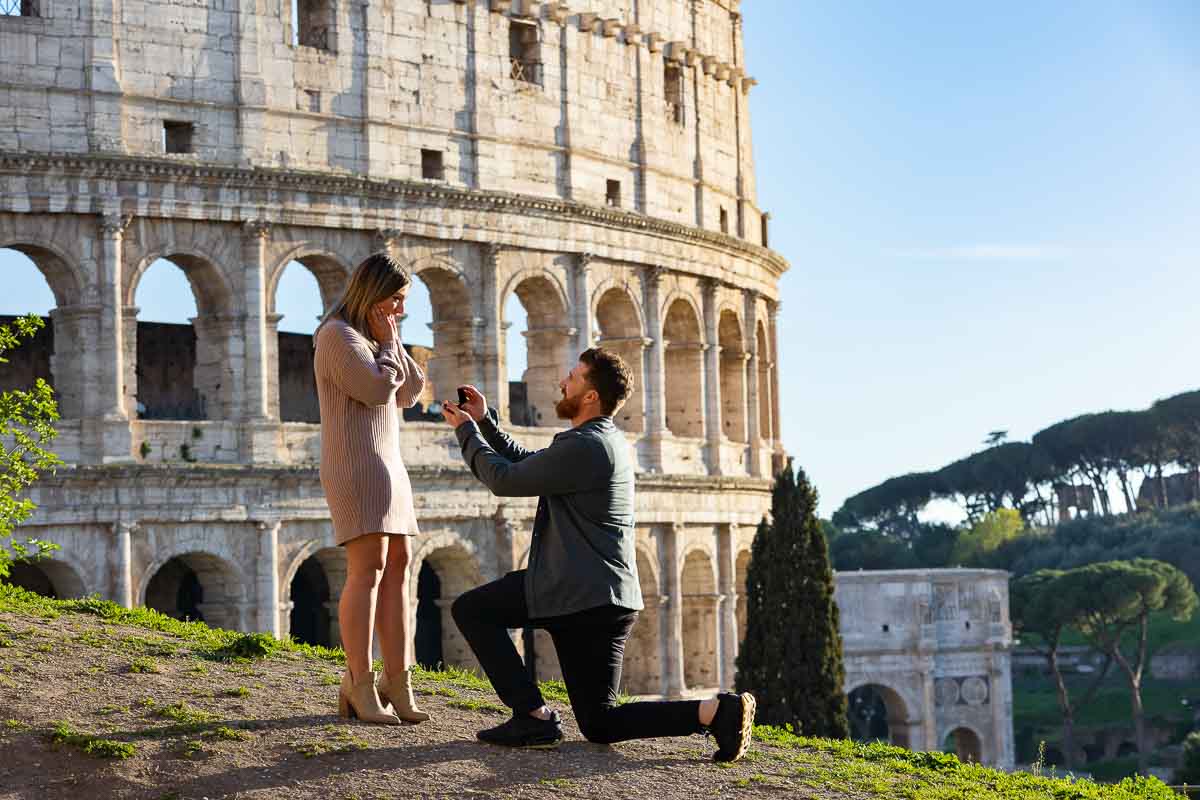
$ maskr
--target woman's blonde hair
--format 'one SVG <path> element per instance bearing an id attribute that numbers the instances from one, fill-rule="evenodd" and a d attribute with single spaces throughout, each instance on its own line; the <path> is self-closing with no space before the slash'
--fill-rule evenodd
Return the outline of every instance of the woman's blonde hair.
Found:
<path id="1" fill-rule="evenodd" d="M 360 264 L 351 277 L 342 296 L 322 319 L 318 329 L 331 319 L 336 318 L 343 320 L 374 344 L 378 344 L 370 332 L 369 313 L 374 305 L 388 298 L 411 283 L 410 275 L 390 255 L 379 253 L 369 257 Z"/>

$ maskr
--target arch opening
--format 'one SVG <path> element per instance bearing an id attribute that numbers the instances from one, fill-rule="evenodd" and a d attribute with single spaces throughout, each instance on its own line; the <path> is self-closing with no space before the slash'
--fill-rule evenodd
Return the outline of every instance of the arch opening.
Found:
<path id="1" fill-rule="evenodd" d="M 435 550 L 424 557 L 417 569 L 415 614 L 417 623 L 414 627 L 414 651 L 420 646 L 425 659 L 438 657 L 438 663 L 465 668 L 473 668 L 477 663 L 473 654 L 450 615 L 452 603 L 462 593 L 482 583 L 478 565 L 473 556 L 460 545 L 449 545 Z M 431 638 L 435 630 L 441 634 L 436 646 Z M 427 569 L 423 594 L 421 575 Z M 418 654 L 418 663 L 428 663 Z M 432 619 L 435 615 L 438 621 L 435 626 Z M 421 619 L 427 620 L 422 627 Z"/>
<path id="2" fill-rule="evenodd" d="M 665 404 L 667 428 L 678 437 L 699 438 L 704 436 L 703 388 L 704 368 L 704 348 L 699 319 L 693 307 L 681 297 L 672 302 L 666 315 L 663 328 L 665 375 Z"/>
<path id="3" fill-rule="evenodd" d="M 4 582 L 52 599 L 67 599 L 83 597 L 87 594 L 82 580 L 77 572 L 64 561 L 46 558 L 32 560 L 18 560 L 11 563 L 9 574 Z"/>
<path id="4" fill-rule="evenodd" d="M 904 701 L 895 690 L 876 684 L 867 684 L 856 688 L 848 693 L 848 716 L 852 739 L 861 742 L 885 742 L 902 747 L 910 747 L 906 727 L 907 711 Z"/>
<path id="5" fill-rule="evenodd" d="M 0 391 L 31 389 L 42 378 L 55 390 L 59 413 L 62 420 L 82 417 L 82 393 L 84 381 L 79 343 L 88 339 L 84 334 L 85 319 L 70 308 L 70 303 L 77 300 L 79 294 L 74 273 L 60 258 L 47 250 L 32 246 L 13 245 L 0 249 L 0 270 L 11 288 L 1 306 L 0 324 L 10 324 L 18 317 L 33 313 L 43 320 L 44 326 L 16 349 L 5 354 L 8 361 L 0 375 Z"/>
<path id="6" fill-rule="evenodd" d="M 712 562 L 707 553 L 695 549 L 685 559 L 680 582 L 682 597 L 684 666 L 684 681 L 688 688 L 711 688 L 719 685 L 717 628 L 718 624 L 716 583 Z"/>
<path id="7" fill-rule="evenodd" d="M 242 630 L 242 588 L 236 570 L 221 558 L 207 553 L 194 552 L 171 558 L 158 568 L 146 585 L 144 605 L 176 619 L 206 622 L 210 626 L 233 630 Z"/>
<path id="8" fill-rule="evenodd" d="M 567 308 L 556 286 L 546 276 L 531 276 L 518 283 L 503 306 L 509 389 L 509 416 L 514 425 L 547 426 L 556 424 L 555 406 L 560 396 L 558 385 L 569 359 L 572 331 L 564 322 L 567 317 Z M 518 332 L 525 341 L 524 349 L 515 344 Z"/>
<path id="9" fill-rule="evenodd" d="M 232 295 L 214 264 L 191 254 L 168 254 L 150 263 L 136 278 L 131 303 L 123 311 L 123 331 L 126 360 L 126 400 L 131 417 L 158 420 L 187 420 L 230 419 L 234 412 L 234 383 L 227 378 L 233 341 L 239 340 L 237 318 L 232 312 Z"/>
<path id="10" fill-rule="evenodd" d="M 718 336 L 720 351 L 720 370 L 723 431 L 726 438 L 732 442 L 743 443 L 747 442 L 745 409 L 746 401 L 745 367 L 746 357 L 740 323 L 736 315 L 728 309 L 722 312 L 719 319 Z"/>
<path id="11" fill-rule="evenodd" d="M 644 410 L 643 393 L 644 371 L 643 356 L 645 345 L 640 318 L 635 304 L 628 291 L 613 286 L 602 294 L 597 305 L 595 317 L 599 332 L 596 340 L 598 344 L 619 354 L 625 361 L 633 375 L 634 386 L 630 397 L 614 417 L 616 424 L 626 432 L 641 433 L 644 429 Z"/>
<path id="12" fill-rule="evenodd" d="M 291 605 L 289 616 L 289 633 L 296 640 L 307 644 L 331 647 L 336 643 L 331 634 L 334 626 L 332 618 L 336 616 L 336 605 L 331 603 L 332 595 L 330 582 L 321 559 L 318 555 L 313 555 L 301 563 L 289 586 Z"/>
<path id="13" fill-rule="evenodd" d="M 978 734 L 966 727 L 958 727 L 948 732 L 943 743 L 943 751 L 955 753 L 960 761 L 964 763 L 982 763 L 982 743 Z"/>
<path id="14" fill-rule="evenodd" d="M 417 581 L 416 623 L 414 641 L 414 655 L 416 663 L 427 669 L 436 669 L 445 663 L 443 647 L 442 612 L 439 605 L 442 595 L 441 581 L 437 573 L 427 561 L 421 563 Z"/>
<path id="15" fill-rule="evenodd" d="M 344 280 L 344 274 L 337 262 L 316 255 L 287 263 L 277 282 L 267 320 L 267 342 L 272 351 L 268 353 L 269 363 L 273 364 L 273 378 L 268 388 L 268 404 L 282 422 L 320 423 L 320 419 L 313 366 L 314 357 L 312 335 L 321 317 Z"/>

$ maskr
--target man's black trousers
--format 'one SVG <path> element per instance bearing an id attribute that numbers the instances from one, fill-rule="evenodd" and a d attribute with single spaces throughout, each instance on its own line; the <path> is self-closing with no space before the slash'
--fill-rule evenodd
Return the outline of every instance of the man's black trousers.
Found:
<path id="1" fill-rule="evenodd" d="M 698 717 L 700 701 L 635 702 L 617 705 L 625 643 L 638 616 L 636 611 L 612 606 L 599 607 L 564 616 L 537 620 L 529 618 L 524 589 L 525 570 L 510 572 L 502 578 L 464 593 L 454 602 L 451 613 L 502 701 L 520 716 L 544 705 L 543 699 L 507 632 L 529 626 L 545 629 L 553 639 L 567 691 L 581 733 L 591 742 L 609 743 L 632 739 L 687 735 L 700 732 Z"/>

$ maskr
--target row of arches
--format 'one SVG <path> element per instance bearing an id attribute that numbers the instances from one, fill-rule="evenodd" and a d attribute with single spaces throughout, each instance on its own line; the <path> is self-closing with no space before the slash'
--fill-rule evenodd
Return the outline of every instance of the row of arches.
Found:
<path id="1" fill-rule="evenodd" d="M 164 246 L 135 265 L 121 286 L 124 407 L 130 418 L 190 420 L 239 419 L 245 400 L 228 370 L 244 350 L 245 323 L 239 293 L 218 262 L 194 250 Z M 451 259 L 428 258 L 418 262 L 402 337 L 420 350 L 431 385 L 426 405 L 462 381 L 484 382 L 488 353 L 497 352 L 509 403 L 500 411 L 516 424 L 553 426 L 558 381 L 572 363 L 581 338 L 571 324 L 575 318 L 572 290 L 551 270 L 519 270 L 499 291 L 499 343 L 490 346 L 473 288 Z M 760 439 L 775 439 L 773 337 L 760 319 L 749 332 L 740 310 L 730 303 L 719 308 L 713 335 L 695 298 L 682 294 L 668 299 L 658 330 L 649 330 L 641 297 L 625 282 L 600 285 L 588 300 L 590 330 L 586 339 L 620 352 L 633 370 L 638 387 L 617 420 L 624 430 L 639 434 L 647 429 L 647 349 L 653 340 L 662 340 L 665 427 L 676 437 L 698 439 L 707 433 L 705 393 L 705 381 L 719 381 L 721 434 L 731 442 L 746 443 L 752 430 L 747 415 L 755 414 Z M 298 250 L 266 272 L 264 333 L 269 378 L 266 404 L 270 417 L 286 422 L 318 422 L 310 336 L 320 316 L 336 301 L 358 255 Z M 0 241 L 0 272 L 14 279 L 0 310 L 7 313 L 46 312 L 51 320 L 42 342 L 43 358 L 31 361 L 30 372 L 49 380 L 58 392 L 62 417 L 71 420 L 84 415 L 78 344 L 96 335 L 98 322 L 84 311 L 94 308 L 79 268 L 60 254 L 38 245 Z M 717 374 L 709 376 L 705 350 L 719 347 Z M 760 355 L 753 370 L 746 368 L 752 352 Z M 758 408 L 747 408 L 756 395 Z"/>

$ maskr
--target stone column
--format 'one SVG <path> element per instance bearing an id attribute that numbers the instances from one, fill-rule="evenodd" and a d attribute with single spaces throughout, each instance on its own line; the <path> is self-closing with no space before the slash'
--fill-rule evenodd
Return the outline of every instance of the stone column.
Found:
<path id="1" fill-rule="evenodd" d="M 664 472 L 663 439 L 670 435 L 666 428 L 665 409 L 665 364 L 660 294 L 661 284 L 665 270 L 659 266 L 648 266 L 643 269 L 644 302 L 649 346 L 644 370 L 645 400 L 643 405 L 646 420 L 645 431 L 645 461 L 648 471 Z"/>
<path id="2" fill-rule="evenodd" d="M 78 419 L 85 416 L 86 397 L 90 388 L 86 372 L 87 354 L 83 343 L 95 341 L 96 335 L 93 327 L 99 314 L 99 308 L 94 306 L 73 305 L 56 307 L 49 312 L 54 336 L 54 352 L 49 360 L 60 415 L 64 419 Z"/>
<path id="3" fill-rule="evenodd" d="M 721 350 L 719 343 L 717 297 L 719 283 L 711 278 L 703 281 L 703 308 L 705 331 L 705 387 L 706 403 L 705 432 L 708 454 L 708 468 L 711 475 L 723 475 L 721 453 L 723 435 L 722 422 L 720 358 Z"/>
<path id="4" fill-rule="evenodd" d="M 260 521 L 256 523 L 259 539 L 258 558 L 256 564 L 256 581 L 257 611 L 255 627 L 258 631 L 269 633 L 277 638 L 281 636 L 280 614 L 279 545 L 278 538 L 281 525 L 280 519 L 270 521 Z"/>
<path id="5" fill-rule="evenodd" d="M 91 461 L 104 462 L 132 460 L 131 439 L 123 392 L 124 366 L 122 279 L 123 237 L 132 217 L 118 214 L 104 214 L 99 222 L 100 257 L 98 265 L 101 309 L 93 376 L 90 382 L 96 393 L 84 392 L 85 398 L 91 395 L 93 399 L 86 411 L 90 426 Z"/>
<path id="6" fill-rule="evenodd" d="M 137 526 L 135 522 L 125 521 L 117 521 L 113 526 L 115 543 L 114 602 L 125 608 L 133 608 L 135 604 L 132 576 L 132 535 Z"/>
<path id="7" fill-rule="evenodd" d="M 758 368 L 759 359 L 757 330 L 758 292 L 751 290 L 744 290 L 744 300 L 746 327 L 747 355 L 745 367 L 745 390 L 746 436 L 748 443 L 748 475 L 761 476 L 761 437 L 760 422 Z"/>
<path id="8" fill-rule="evenodd" d="M 666 631 L 664 670 L 667 697 L 680 697 L 685 690 L 683 643 L 683 602 L 681 582 L 682 569 L 679 524 L 669 523 L 660 527 L 662 563 L 663 589 L 668 599 L 665 607 Z"/>
<path id="9" fill-rule="evenodd" d="M 573 275 L 574 324 L 576 328 L 576 337 L 575 352 L 568 354 L 567 364 L 563 365 L 569 370 L 577 361 L 579 354 L 593 346 L 593 323 L 590 303 L 591 289 L 590 266 L 595 257 L 589 253 L 578 254 Z"/>
<path id="10" fill-rule="evenodd" d="M 772 369 L 770 378 L 771 382 L 771 404 L 773 445 L 773 471 L 777 473 L 785 467 L 786 455 L 782 444 L 781 423 L 781 406 L 779 386 L 779 366 L 780 360 L 778 344 L 778 313 L 782 303 L 778 301 L 768 303 L 768 330 L 769 346 L 771 350 Z"/>
<path id="11" fill-rule="evenodd" d="M 267 302 L 265 251 L 270 232 L 269 224 L 260 220 L 244 222 L 242 245 L 242 270 L 244 278 L 244 293 L 245 313 L 243 331 L 245 353 L 244 366 L 244 396 L 242 406 L 242 418 L 247 421 L 262 421 L 270 418 L 267 403 L 268 399 Z"/>
<path id="12" fill-rule="evenodd" d="M 720 662 L 719 682 L 722 687 L 728 689 L 733 686 L 736 673 L 736 659 L 739 647 L 737 624 L 737 604 L 739 600 L 739 592 L 736 583 L 736 550 L 735 543 L 738 527 L 736 522 L 717 526 L 718 548 L 718 589 L 720 600 L 718 611 L 719 622 Z"/>
<path id="13" fill-rule="evenodd" d="M 253 463 L 269 463 L 277 460 L 277 425 L 271 414 L 269 385 L 272 366 L 270 354 L 274 349 L 268 339 L 271 329 L 267 317 L 267 302 L 266 247 L 270 234 L 270 225 L 261 219 L 245 222 L 243 229 L 242 250 L 245 314 L 242 321 L 242 335 L 244 351 L 243 374 L 243 394 L 241 406 L 242 433 L 241 440 L 243 461 Z"/>
<path id="14" fill-rule="evenodd" d="M 238 404 L 241 396 L 244 353 L 242 349 L 242 320 L 238 315 L 223 313 L 201 313 L 191 321 L 196 332 L 196 361 L 194 375 L 195 389 L 201 399 L 206 420 L 236 420 L 238 416 Z"/>
<path id="15" fill-rule="evenodd" d="M 124 306 L 122 311 L 123 385 L 122 403 L 130 420 L 138 418 L 138 395 L 139 389 L 137 377 L 138 324 L 139 306 Z"/>
<path id="16" fill-rule="evenodd" d="M 555 425 L 554 407 L 560 397 L 558 385 L 564 373 L 562 366 L 576 333 L 573 327 L 560 326 L 526 330 L 524 335 L 528 343 L 527 350 L 529 357 L 528 366 L 522 378 L 526 385 L 528 407 L 533 413 L 530 423 L 534 425 Z"/>
<path id="17" fill-rule="evenodd" d="M 279 351 L 278 326 L 284 315 L 276 313 L 269 313 L 265 321 L 265 333 L 268 369 L 267 374 L 267 407 L 269 417 L 273 420 L 282 421 L 280 397 Z"/>
<path id="18" fill-rule="evenodd" d="M 486 243 L 480 251 L 481 270 L 479 299 L 482 316 L 476 319 L 477 326 L 473 333 L 475 338 L 472 352 L 474 356 L 474 369 L 477 375 L 471 382 L 479 386 L 488 400 L 505 422 L 509 420 L 509 397 L 506 361 L 506 328 L 501 324 L 502 313 L 498 275 L 501 246 L 495 243 Z M 448 387 L 444 390 L 438 388 L 447 399 L 454 399 L 454 387 Z"/>

